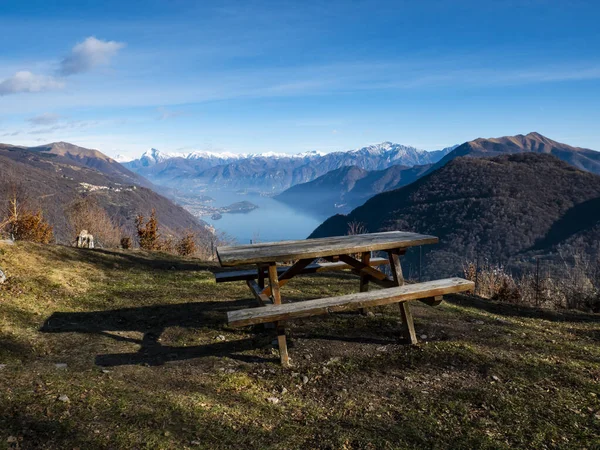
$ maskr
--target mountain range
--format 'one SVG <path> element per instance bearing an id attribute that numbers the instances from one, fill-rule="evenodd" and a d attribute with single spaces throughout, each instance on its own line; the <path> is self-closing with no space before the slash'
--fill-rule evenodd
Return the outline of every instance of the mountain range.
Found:
<path id="1" fill-rule="evenodd" d="M 293 186 L 276 197 L 280 201 L 307 209 L 314 212 L 331 214 L 348 212 L 376 194 L 408 185 L 424 175 L 439 169 L 457 157 L 490 157 L 504 154 L 525 153 L 540 153 L 551 154 L 575 167 L 600 175 L 600 152 L 588 149 L 574 147 L 554 141 L 533 131 L 529 134 L 486 139 L 480 138 L 457 146 L 436 163 L 422 166 L 407 167 L 403 166 L 394 166 L 382 171 L 369 171 L 356 167 L 351 168 L 347 167 L 332 171 L 312 181 Z"/>
<path id="2" fill-rule="evenodd" d="M 550 154 L 521 153 L 490 157 L 457 157 L 405 187 L 376 195 L 349 214 L 330 217 L 311 234 L 311 238 L 346 234 L 350 222 L 362 223 L 369 232 L 391 230 L 415 231 L 440 237 L 440 245 L 423 247 L 425 257 L 424 270 L 430 277 L 461 273 L 464 260 L 502 262 L 510 262 L 536 251 L 551 251 L 565 245 L 587 245 L 592 239 L 597 242 L 600 229 L 600 176 L 577 168 Z M 407 260 L 415 266 L 415 254 Z"/>
<path id="3" fill-rule="evenodd" d="M 5 144 L 0 145 L 0 200 L 5 201 L 13 183 L 17 184 L 26 193 L 31 207 L 42 209 L 46 218 L 54 227 L 55 235 L 60 242 L 70 242 L 72 239 L 65 215 L 65 208 L 76 199 L 88 196 L 92 196 L 127 233 L 132 234 L 134 219 L 138 212 L 148 216 L 154 207 L 164 233 L 176 236 L 186 229 L 192 229 L 204 236 L 209 232 L 205 224 L 200 222 L 184 209 L 151 189 L 152 183 L 141 176 L 132 172 L 111 158 L 97 150 L 88 149 L 63 142 L 58 142 L 36 147 L 28 147 Z"/>
<path id="4" fill-rule="evenodd" d="M 414 166 L 436 163 L 455 148 L 454 147 L 433 151 L 420 150 L 413 147 L 386 142 L 354 150 L 324 154 L 316 151 L 307 152 L 294 155 L 274 153 L 258 154 L 235 154 L 203 152 L 194 152 L 186 154 L 164 154 L 155 149 L 146 152 L 138 159 L 124 163 L 126 167 L 156 183 L 189 191 L 196 190 L 200 187 L 206 187 L 232 189 L 253 189 L 268 193 L 277 193 L 294 185 L 311 181 L 333 170 L 354 165 L 366 170 L 382 170 L 394 165 Z"/>

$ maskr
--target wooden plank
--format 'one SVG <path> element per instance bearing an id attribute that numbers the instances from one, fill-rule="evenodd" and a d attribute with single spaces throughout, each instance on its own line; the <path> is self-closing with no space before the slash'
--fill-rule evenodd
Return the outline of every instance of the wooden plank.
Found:
<path id="1" fill-rule="evenodd" d="M 401 286 L 392 288 L 352 294 L 336 297 L 311 300 L 280 305 L 275 305 L 241 310 L 228 312 L 228 323 L 233 326 L 241 326 L 313 316 L 348 310 L 377 306 L 439 296 L 446 294 L 466 291 L 474 289 L 474 283 L 460 278 L 445 279 Z"/>
<path id="2" fill-rule="evenodd" d="M 369 283 L 369 277 L 366 275 L 361 275 L 360 277 L 359 292 L 368 292 L 369 288 L 368 281 Z M 361 255 L 361 262 L 366 265 L 370 266 L 371 252 L 363 252 Z M 360 309 L 360 314 L 366 314 L 366 310 L 364 308 Z"/>
<path id="3" fill-rule="evenodd" d="M 404 285 L 405 282 L 398 253 L 393 252 L 389 252 L 388 255 L 392 274 L 395 284 L 398 286 Z"/>
<path id="4" fill-rule="evenodd" d="M 416 332 L 414 327 L 414 323 L 408 302 L 400 302 L 399 306 L 402 322 L 402 333 L 409 342 L 411 344 L 416 344 L 417 342 Z M 394 282 L 397 286 L 401 286 L 405 284 L 404 278 L 398 252 L 392 250 L 387 252 Z"/>
<path id="5" fill-rule="evenodd" d="M 290 267 L 280 276 L 276 270 L 275 274 L 279 277 L 278 282 L 278 286 L 281 287 L 288 283 L 293 277 L 299 274 L 309 265 L 313 262 L 313 259 L 305 259 L 298 261 Z M 271 295 L 271 285 L 262 291 L 264 295 L 269 296 Z"/>
<path id="6" fill-rule="evenodd" d="M 233 266 L 245 264 L 254 264 L 262 262 L 269 263 L 273 262 L 324 257 L 346 254 L 350 254 L 382 250 L 393 248 L 404 249 L 409 247 L 437 243 L 438 237 L 409 232 L 391 231 L 386 232 L 312 239 L 296 241 L 286 241 L 237 246 L 221 247 L 217 248 L 217 253 L 221 266 Z"/>
<path id="7" fill-rule="evenodd" d="M 215 280 L 217 283 L 238 281 L 244 281 L 259 278 L 260 282 L 260 273 L 256 270 L 244 270 L 228 271 L 215 273 Z M 353 268 L 344 262 L 337 262 L 335 263 L 314 263 L 309 265 L 301 272 L 302 274 L 317 273 L 329 271 L 347 270 Z M 388 258 L 372 258 L 370 261 L 370 265 L 374 267 L 389 264 Z M 292 266 L 278 266 L 277 270 L 280 276 Z M 267 274 L 263 271 L 263 277 Z"/>
<path id="8" fill-rule="evenodd" d="M 382 280 L 387 279 L 387 275 L 380 271 L 372 267 L 357 260 L 349 255 L 340 255 L 340 260 L 358 270 L 361 275 L 367 275 L 375 279 Z"/>
<path id="9" fill-rule="evenodd" d="M 409 342 L 411 344 L 417 344 L 417 338 L 411 311 L 410 311 L 408 303 L 403 302 L 399 304 L 402 321 L 403 333 L 405 337 Z"/>
<path id="10" fill-rule="evenodd" d="M 273 298 L 274 306 L 281 307 L 281 298 L 279 286 L 279 282 L 277 268 L 276 264 L 270 264 L 268 269 L 269 281 L 269 286 L 271 290 Z M 283 366 L 289 366 L 289 358 L 285 333 L 284 325 L 279 321 L 276 322 L 278 344 L 280 355 L 280 361 Z"/>
<path id="11" fill-rule="evenodd" d="M 272 300 L 266 295 L 262 294 L 262 290 L 258 284 L 255 280 L 247 280 L 246 282 L 252 293 L 261 306 L 265 306 L 267 304 L 273 304 Z"/>

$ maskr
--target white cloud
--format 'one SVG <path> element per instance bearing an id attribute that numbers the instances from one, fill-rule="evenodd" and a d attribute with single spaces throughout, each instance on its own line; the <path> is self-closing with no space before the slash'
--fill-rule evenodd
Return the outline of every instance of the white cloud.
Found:
<path id="1" fill-rule="evenodd" d="M 63 59 L 60 64 L 59 72 L 66 76 L 89 71 L 97 66 L 108 65 L 110 61 L 125 44 L 114 41 L 104 41 L 91 36 L 74 46 L 70 55 Z"/>
<path id="2" fill-rule="evenodd" d="M 27 121 L 34 125 L 52 125 L 60 121 L 62 117 L 58 114 L 54 113 L 43 113 L 43 114 L 27 119 Z"/>
<path id="3" fill-rule="evenodd" d="M 60 89 L 64 87 L 64 82 L 51 76 L 37 75 L 27 71 L 20 71 L 0 82 L 0 96 L 21 93 L 41 92 L 46 91 Z"/>

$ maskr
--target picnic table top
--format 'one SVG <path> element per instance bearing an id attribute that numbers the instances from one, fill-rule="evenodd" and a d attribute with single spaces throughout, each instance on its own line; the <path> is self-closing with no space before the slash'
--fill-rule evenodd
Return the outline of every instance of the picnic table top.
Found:
<path id="1" fill-rule="evenodd" d="M 438 243 L 438 237 L 409 232 L 396 231 L 384 232 L 301 240 L 263 243 L 237 246 L 217 247 L 217 254 L 222 267 L 248 264 L 265 263 L 270 263 L 302 259 L 307 259 L 381 250 L 400 249 L 415 246 Z"/>

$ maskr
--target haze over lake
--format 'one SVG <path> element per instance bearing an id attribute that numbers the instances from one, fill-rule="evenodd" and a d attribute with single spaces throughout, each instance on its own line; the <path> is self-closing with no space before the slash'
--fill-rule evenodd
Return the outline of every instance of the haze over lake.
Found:
<path id="1" fill-rule="evenodd" d="M 223 207 L 236 202 L 248 201 L 258 206 L 255 210 L 245 213 L 233 213 L 223 214 L 221 219 L 215 221 L 209 216 L 204 216 L 200 218 L 213 226 L 218 230 L 235 239 L 239 244 L 246 244 L 252 240 L 261 242 L 300 239 L 305 239 L 315 228 L 319 226 L 326 217 L 308 214 L 304 211 L 297 210 L 272 198 L 255 193 L 241 194 L 232 191 L 217 190 L 202 192 L 214 199 L 210 206 Z"/>

